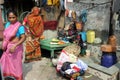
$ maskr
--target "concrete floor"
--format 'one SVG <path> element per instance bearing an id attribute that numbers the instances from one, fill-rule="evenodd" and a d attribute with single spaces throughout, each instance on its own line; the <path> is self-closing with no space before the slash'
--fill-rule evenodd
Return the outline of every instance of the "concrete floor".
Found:
<path id="1" fill-rule="evenodd" d="M 46 58 L 41 58 L 43 59 L 39 61 L 35 61 L 30 63 L 23 63 L 23 72 L 24 80 L 69 80 L 67 79 L 62 77 L 56 73 L 55 67 L 51 66 L 51 62 L 50 59 L 45 57 Z M 92 75 L 86 72 L 87 73 L 83 76 L 81 76 L 82 78 L 82 80 L 102 80 L 100 79 L 99 78 Z"/>
<path id="2" fill-rule="evenodd" d="M 43 51 L 44 55 L 42 55 L 42 60 L 38 61 L 31 62 L 29 63 L 23 63 L 23 80 L 69 80 L 65 78 L 64 78 L 61 76 L 57 74 L 55 67 L 53 67 L 51 62 L 50 57 L 49 51 Z M 99 78 L 92 75 L 86 72 L 84 76 L 80 76 L 82 77 L 82 80 L 102 80 L 100 79 Z M 24 62 L 24 58 L 23 61 Z"/>

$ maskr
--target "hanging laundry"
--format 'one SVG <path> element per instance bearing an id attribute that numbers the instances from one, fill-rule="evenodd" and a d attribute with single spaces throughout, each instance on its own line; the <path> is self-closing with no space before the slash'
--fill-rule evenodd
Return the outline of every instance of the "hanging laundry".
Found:
<path id="1" fill-rule="evenodd" d="M 53 5 L 58 6 L 59 6 L 60 2 L 59 0 L 53 0 Z"/>
<path id="2" fill-rule="evenodd" d="M 47 0 L 42 0 L 42 2 L 41 6 L 45 6 L 47 4 Z"/>
<path id="3" fill-rule="evenodd" d="M 65 15 L 67 18 L 69 14 L 69 10 L 67 8 L 65 11 Z"/>
<path id="4" fill-rule="evenodd" d="M 66 6 L 67 2 L 66 4 L 67 0 L 64 0 L 64 5 L 66 11 L 67 8 L 67 4 Z"/>
<path id="5" fill-rule="evenodd" d="M 72 17 L 72 10 L 69 10 L 68 17 Z"/>
<path id="6" fill-rule="evenodd" d="M 52 0 L 47 0 L 47 5 L 52 5 Z"/>
<path id="7" fill-rule="evenodd" d="M 67 2 L 73 2 L 73 0 L 67 0 Z"/>
<path id="8" fill-rule="evenodd" d="M 60 6 L 61 10 L 65 10 L 64 5 L 64 0 L 60 0 Z"/>
<path id="9" fill-rule="evenodd" d="M 47 5 L 53 6 L 52 5 L 58 6 L 59 4 L 59 0 L 47 0 Z"/>
<path id="10" fill-rule="evenodd" d="M 76 27 L 77 31 L 82 31 L 83 29 L 83 23 L 81 22 L 75 22 Z"/>
<path id="11" fill-rule="evenodd" d="M 83 23 L 85 23 L 87 20 L 87 10 L 85 9 L 83 9 L 81 13 L 80 17 Z"/>
<path id="12" fill-rule="evenodd" d="M 73 10 L 71 14 L 73 21 L 76 20 L 76 12 L 74 11 Z"/>

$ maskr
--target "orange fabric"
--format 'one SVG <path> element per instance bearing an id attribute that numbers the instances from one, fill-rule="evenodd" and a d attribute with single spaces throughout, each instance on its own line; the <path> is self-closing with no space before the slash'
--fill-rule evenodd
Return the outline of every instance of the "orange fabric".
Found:
<path id="1" fill-rule="evenodd" d="M 30 31 L 33 35 L 37 37 L 42 35 L 44 28 L 43 29 L 43 24 L 42 20 L 40 16 L 36 17 L 35 15 L 35 17 L 30 15 L 29 17 L 28 15 L 28 22 Z"/>
<path id="2" fill-rule="evenodd" d="M 38 37 L 40 37 L 42 34 L 44 30 L 43 21 L 40 15 L 39 14 L 40 10 L 39 12 L 39 8 L 35 7 L 32 9 L 32 13 L 27 16 L 27 19 L 30 31 L 33 35 L 33 36 Z"/>
<path id="3" fill-rule="evenodd" d="M 35 49 L 32 44 L 31 41 L 26 41 L 26 51 L 25 49 L 26 55 L 34 51 Z"/>
<path id="4" fill-rule="evenodd" d="M 41 58 L 41 54 L 40 43 L 38 38 L 40 38 L 40 37 L 43 33 L 44 29 L 42 17 L 39 15 L 40 9 L 37 7 L 33 7 L 33 8 L 30 14 L 28 14 L 26 18 L 29 28 L 29 29 L 31 36 L 32 40 L 28 41 L 26 41 L 26 47 L 25 45 L 26 49 L 25 51 L 26 53 L 25 58 L 25 62 L 30 62 L 35 60 L 39 60 Z"/>
<path id="5" fill-rule="evenodd" d="M 26 41 L 26 51 L 25 49 L 26 55 L 26 60 L 32 60 L 36 58 L 40 58 L 41 57 L 41 53 L 40 44 L 38 40 L 35 39 L 31 41 Z"/>
<path id="6" fill-rule="evenodd" d="M 75 23 L 76 25 L 76 29 L 80 31 L 84 28 L 83 27 L 82 22 L 77 22 Z"/>
<path id="7" fill-rule="evenodd" d="M 26 55 L 26 62 L 28 60 L 30 62 L 29 60 L 33 61 L 34 60 L 38 58 L 38 59 L 41 58 L 41 52 L 40 47 L 37 47 L 34 52 L 31 53 Z"/>

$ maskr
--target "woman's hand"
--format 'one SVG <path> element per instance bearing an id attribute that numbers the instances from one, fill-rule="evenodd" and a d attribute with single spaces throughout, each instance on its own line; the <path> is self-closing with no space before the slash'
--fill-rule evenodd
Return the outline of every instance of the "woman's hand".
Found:
<path id="1" fill-rule="evenodd" d="M 6 48 L 2 47 L 1 49 L 4 51 L 6 51 Z"/>
<path id="2" fill-rule="evenodd" d="M 6 51 L 7 47 L 6 45 L 7 43 L 3 41 L 1 45 L 1 49 L 4 51 Z"/>
<path id="3" fill-rule="evenodd" d="M 29 33 L 27 36 L 27 41 L 31 41 L 32 39 L 31 35 Z"/>
<path id="4" fill-rule="evenodd" d="M 15 52 L 16 46 L 17 45 L 12 46 L 10 49 L 10 53 L 11 53 Z"/>

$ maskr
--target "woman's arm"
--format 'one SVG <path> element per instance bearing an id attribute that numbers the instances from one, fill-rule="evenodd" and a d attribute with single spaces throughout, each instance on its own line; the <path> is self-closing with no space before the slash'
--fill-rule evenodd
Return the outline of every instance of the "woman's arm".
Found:
<path id="1" fill-rule="evenodd" d="M 19 41 L 15 44 L 16 47 L 24 42 L 26 38 L 25 34 L 22 34 Z"/>
<path id="2" fill-rule="evenodd" d="M 25 17 L 22 24 L 25 26 L 27 22 L 27 17 Z"/>
<path id="3" fill-rule="evenodd" d="M 16 37 L 20 38 L 19 39 L 15 44 L 15 45 L 11 47 L 10 52 L 14 52 L 17 46 L 18 46 L 24 42 L 26 38 L 25 33 L 25 27 L 23 26 L 21 26 L 18 30 L 17 34 L 16 32 Z"/>
<path id="4" fill-rule="evenodd" d="M 15 51 L 16 47 L 23 43 L 24 42 L 26 38 L 25 34 L 22 34 L 19 40 L 15 45 L 11 47 L 10 52 L 13 53 Z"/>
<path id="5" fill-rule="evenodd" d="M 28 35 L 30 33 L 29 28 L 30 27 L 26 26 L 28 21 L 27 20 L 27 16 L 26 16 L 23 21 L 22 24 L 24 27 L 25 25 L 25 30 Z"/>

